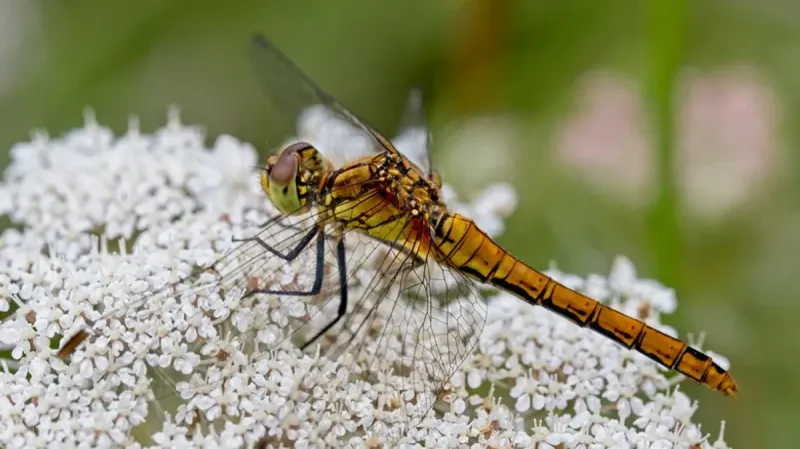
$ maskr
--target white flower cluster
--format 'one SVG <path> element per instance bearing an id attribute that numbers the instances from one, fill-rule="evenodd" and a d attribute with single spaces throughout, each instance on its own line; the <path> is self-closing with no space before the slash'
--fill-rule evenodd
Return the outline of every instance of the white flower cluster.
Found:
<path id="1" fill-rule="evenodd" d="M 302 352 L 288 342 L 305 339 L 335 314 L 339 285 L 331 250 L 324 253 L 324 292 L 313 301 L 296 296 L 243 294 L 254 284 L 276 290 L 300 290 L 315 283 L 315 251 L 311 248 L 289 263 L 269 254 L 258 241 L 233 242 L 259 232 L 263 223 L 277 214 L 258 187 L 255 149 L 225 135 L 207 150 L 200 130 L 182 125 L 173 112 L 166 127 L 151 135 L 140 134 L 135 124 L 120 138 L 88 117 L 84 127 L 55 140 L 38 133 L 30 142 L 16 145 L 0 191 L 0 208 L 19 228 L 4 230 L 0 242 L 0 347 L 7 357 L 0 360 L 0 446 L 7 448 L 52 447 L 377 447 L 391 445 L 414 447 L 614 448 L 728 448 L 721 435 L 713 443 L 691 419 L 697 407 L 656 364 L 560 317 L 500 292 L 480 304 L 467 300 L 477 287 L 459 287 L 458 298 L 428 310 L 429 336 L 411 325 L 419 316 L 415 307 L 379 299 L 404 297 L 413 286 L 382 285 L 378 279 L 396 267 L 382 266 L 387 256 L 346 234 L 351 308 L 337 337 L 323 336 L 316 351 Z M 594 275 L 585 279 L 551 270 L 549 274 L 569 286 L 630 313 L 647 312 L 647 323 L 663 329 L 658 315 L 675 310 L 674 292 L 655 282 L 637 279 L 631 263 L 620 257 L 608 277 Z M 452 208 L 471 216 L 492 235 L 503 232 L 503 219 L 514 207 L 514 192 L 506 186 L 492 186 L 471 204 L 458 203 L 449 188 L 444 191 Z M 469 344 L 405 360 L 408 346 L 432 348 L 443 338 L 451 345 L 452 317 L 459 317 L 460 339 L 477 343 L 471 355 Z M 266 242 L 288 248 L 301 236 L 291 226 L 303 226 L 302 219 L 258 234 Z M 92 334 L 63 361 L 56 356 L 59 345 L 88 325 Z M 314 130 L 341 130 L 342 123 L 316 116 Z M 457 367 L 460 357 L 465 360 L 448 382 L 434 386 L 422 371 L 437 379 Z M 320 147 L 353 134 L 345 131 L 329 133 Z M 238 251 L 213 264 L 238 244 Z M 339 358 L 319 355 L 328 348 Z"/>

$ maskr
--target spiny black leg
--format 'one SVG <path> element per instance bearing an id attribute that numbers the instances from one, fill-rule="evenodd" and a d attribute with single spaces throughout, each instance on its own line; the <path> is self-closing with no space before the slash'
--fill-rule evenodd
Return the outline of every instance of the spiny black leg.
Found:
<path id="1" fill-rule="evenodd" d="M 284 255 L 262 240 L 259 236 L 255 236 L 248 239 L 254 241 L 272 254 L 282 259 L 290 262 L 298 256 L 300 252 L 304 250 L 310 242 L 319 231 L 319 226 L 314 226 L 302 239 L 294 248 Z"/>
<path id="2" fill-rule="evenodd" d="M 293 260 L 297 255 L 292 253 L 297 253 L 306 247 L 313 236 L 317 234 L 317 246 L 315 277 L 314 283 L 310 290 L 306 291 L 296 291 L 257 289 L 250 290 L 244 297 L 248 297 L 257 294 L 278 294 L 294 296 L 314 296 L 320 292 L 324 275 L 324 260 L 325 242 L 324 233 L 318 233 L 315 229 L 303 238 L 303 241 L 285 257 L 279 254 L 265 244 L 259 239 L 258 242 L 273 253 L 289 261 Z"/>
<path id="3" fill-rule="evenodd" d="M 337 245 L 337 262 L 339 271 L 340 293 L 340 301 L 336 317 L 318 332 L 300 348 L 304 350 L 336 324 L 345 314 L 347 310 L 347 302 L 348 298 L 347 285 L 347 272 L 345 256 L 345 250 L 343 238 L 339 238 Z"/>

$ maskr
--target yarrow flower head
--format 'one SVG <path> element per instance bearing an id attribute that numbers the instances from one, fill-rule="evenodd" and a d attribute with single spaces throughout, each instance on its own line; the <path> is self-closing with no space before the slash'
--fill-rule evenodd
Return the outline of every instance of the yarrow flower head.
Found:
<path id="1" fill-rule="evenodd" d="M 414 270 L 384 264 L 393 248 L 376 249 L 355 233 L 346 233 L 347 285 L 352 304 L 342 324 L 305 352 L 296 347 L 336 316 L 337 302 L 325 293 L 303 297 L 269 292 L 299 291 L 320 282 L 320 291 L 339 293 L 335 241 L 321 240 L 325 252 L 314 248 L 288 260 L 274 255 L 266 247 L 292 247 L 302 236 L 303 217 L 264 227 L 279 215 L 259 187 L 255 148 L 232 137 L 223 135 L 208 149 L 199 128 L 182 125 L 174 111 L 164 129 L 143 135 L 133 120 L 126 134 L 117 137 L 88 114 L 84 127 L 55 140 L 41 133 L 11 149 L 12 160 L 0 189 L 0 211 L 17 225 L 3 232 L 0 248 L 0 346 L 10 354 L 0 369 L 0 446 L 7 447 L 372 447 L 509 447 L 530 448 L 727 447 L 722 434 L 713 442 L 692 419 L 698 404 L 676 387 L 680 381 L 643 356 L 620 347 L 601 336 L 503 292 L 489 293 L 480 305 L 463 298 L 477 286 L 459 286 L 455 299 L 445 293 L 453 289 L 445 272 L 430 276 L 432 292 L 449 297 L 445 304 L 425 308 L 436 327 L 411 336 L 419 303 L 380 300 L 406 296 L 418 286 L 408 274 L 398 278 L 407 282 L 380 282 Z M 676 308 L 675 292 L 654 281 L 638 279 L 631 261 L 619 257 L 608 276 L 579 277 L 551 269 L 548 274 L 568 286 L 674 334 L 659 319 Z M 444 185 L 443 192 L 449 207 L 471 217 L 492 236 L 503 232 L 503 219 L 515 208 L 515 191 L 506 185 L 493 185 L 471 202 L 459 202 L 453 190 Z M 355 148 L 354 131 L 331 115 L 313 113 L 302 118 L 298 134 L 322 148 Z M 482 308 L 487 324 L 460 331 L 459 337 L 478 344 L 440 349 L 436 357 L 406 350 L 450 338 L 452 326 L 480 313 L 469 308 Z M 418 373 L 446 374 L 452 359 L 457 371 L 431 397 Z M 89 328 L 89 336 L 62 360 L 56 353 L 69 337 Z M 424 153 L 418 133 L 396 138 L 404 152 Z M 321 282 L 313 271 L 319 257 L 324 263 Z M 422 412 L 412 426 L 408 417 Z"/>

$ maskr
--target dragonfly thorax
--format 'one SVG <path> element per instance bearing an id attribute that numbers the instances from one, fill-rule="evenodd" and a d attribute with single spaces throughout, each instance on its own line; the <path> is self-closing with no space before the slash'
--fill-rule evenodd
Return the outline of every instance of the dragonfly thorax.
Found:
<path id="1" fill-rule="evenodd" d="M 308 200 L 309 196 L 313 197 L 318 188 L 321 179 L 332 169 L 331 165 L 316 148 L 305 142 L 298 142 L 288 146 L 279 154 L 269 156 L 267 163 L 260 176 L 262 189 L 274 205 L 284 214 L 292 214 L 305 212 L 308 208 Z"/>
<path id="2" fill-rule="evenodd" d="M 398 207 L 413 216 L 418 216 L 427 220 L 439 209 L 445 206 L 440 202 L 439 185 L 417 166 L 407 159 L 390 153 L 385 153 L 376 158 L 379 162 L 377 173 L 378 177 L 385 183 L 386 190 L 394 197 Z"/>

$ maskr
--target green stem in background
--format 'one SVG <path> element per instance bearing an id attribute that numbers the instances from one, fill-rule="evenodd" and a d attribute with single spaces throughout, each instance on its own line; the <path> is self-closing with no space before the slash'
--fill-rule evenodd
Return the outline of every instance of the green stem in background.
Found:
<path id="1" fill-rule="evenodd" d="M 656 196 L 648 215 L 647 230 L 655 266 L 654 275 L 668 285 L 681 286 L 680 266 L 683 254 L 683 239 L 679 214 L 680 208 L 675 172 L 675 83 L 682 59 L 687 8 L 685 0 L 649 0 L 646 17 L 648 70 L 645 82 L 646 95 L 655 150 L 657 154 L 655 176 Z"/>

